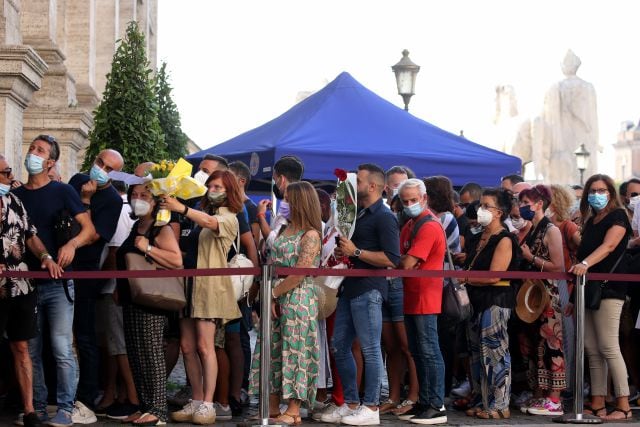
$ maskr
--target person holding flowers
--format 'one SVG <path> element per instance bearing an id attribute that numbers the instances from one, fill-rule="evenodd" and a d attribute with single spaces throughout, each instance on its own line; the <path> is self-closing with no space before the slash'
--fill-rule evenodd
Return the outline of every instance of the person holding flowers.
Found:
<path id="1" fill-rule="evenodd" d="M 191 422 L 195 424 L 210 424 L 214 422 L 216 414 L 213 401 L 218 369 L 214 346 L 214 339 L 217 329 L 227 322 L 241 316 L 234 294 L 230 276 L 200 276 L 194 278 L 192 285 L 187 285 L 187 306 L 180 321 L 181 345 L 185 367 L 193 392 L 192 400 L 180 410 L 172 413 L 173 420 L 179 422 Z M 197 246 L 197 268 L 222 268 L 227 266 L 227 254 L 238 232 L 238 221 L 235 215 L 243 209 L 243 203 L 236 179 L 230 171 L 215 170 L 204 183 L 208 190 L 201 203 L 201 210 L 192 209 L 172 197 L 164 197 L 160 207 L 181 214 L 196 223 L 201 229 L 199 233 L 192 234 L 199 237 L 191 241 Z"/>

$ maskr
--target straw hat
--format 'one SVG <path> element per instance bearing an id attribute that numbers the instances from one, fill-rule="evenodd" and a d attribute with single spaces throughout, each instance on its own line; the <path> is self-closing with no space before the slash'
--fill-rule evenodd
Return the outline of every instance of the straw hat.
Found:
<path id="1" fill-rule="evenodd" d="M 320 277 L 316 277 L 314 281 L 318 302 L 318 320 L 326 319 L 329 316 L 334 312 L 337 306 L 337 295 L 338 289 L 333 289 L 319 283 Z"/>
<path id="2" fill-rule="evenodd" d="M 523 284 L 517 295 L 516 309 L 515 309 L 518 316 L 521 320 L 528 323 L 532 323 L 538 319 L 545 309 L 549 302 L 549 294 L 543 281 L 539 279 L 527 279 Z"/>

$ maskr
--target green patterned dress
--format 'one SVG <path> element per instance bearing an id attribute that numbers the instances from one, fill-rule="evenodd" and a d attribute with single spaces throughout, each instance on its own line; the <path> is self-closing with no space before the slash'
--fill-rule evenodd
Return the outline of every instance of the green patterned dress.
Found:
<path id="1" fill-rule="evenodd" d="M 282 399 L 297 399 L 310 404 L 315 401 L 320 354 L 318 336 L 318 302 L 312 278 L 307 277 L 297 287 L 282 295 L 277 299 L 281 309 L 281 316 L 272 322 L 271 361 L 270 368 L 270 391 L 274 394 L 280 394 Z M 300 248 L 300 243 L 304 230 L 294 235 L 289 236 L 281 235 L 275 240 L 272 250 L 272 260 L 274 265 L 282 267 L 293 267 L 297 264 Z M 259 394 L 259 382 L 261 338 L 259 335 L 252 361 L 250 390 L 251 394 Z M 313 263 L 317 268 L 320 263 L 319 253 Z"/>

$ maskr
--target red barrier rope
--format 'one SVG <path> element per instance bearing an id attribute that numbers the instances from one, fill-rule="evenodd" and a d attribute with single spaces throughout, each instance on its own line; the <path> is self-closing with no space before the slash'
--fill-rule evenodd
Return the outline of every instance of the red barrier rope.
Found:
<path id="1" fill-rule="evenodd" d="M 569 280 L 576 279 L 573 274 L 565 273 L 506 271 L 502 272 L 463 270 L 408 270 L 386 269 L 341 269 L 319 268 L 298 268 L 276 267 L 274 272 L 278 276 L 296 275 L 313 276 L 372 277 L 436 277 L 475 278 L 492 278 L 499 277 L 505 279 L 536 279 Z M 262 270 L 258 267 L 251 268 L 224 268 L 202 269 L 150 270 L 72 271 L 63 273 L 62 279 L 94 279 L 129 278 L 189 277 L 206 276 L 249 275 L 259 276 Z M 640 282 L 640 274 L 625 274 L 589 273 L 587 276 L 589 280 L 604 280 L 628 282 Z M 50 279 L 49 273 L 45 271 L 3 271 L 0 277 L 7 277 L 41 279 Z"/>

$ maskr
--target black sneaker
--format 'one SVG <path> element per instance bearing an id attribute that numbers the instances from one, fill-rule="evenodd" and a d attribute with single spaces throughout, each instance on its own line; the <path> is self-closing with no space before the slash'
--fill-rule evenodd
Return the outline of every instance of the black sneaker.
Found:
<path id="1" fill-rule="evenodd" d="M 31 412 L 31 413 L 24 415 L 22 419 L 23 421 L 23 425 L 26 427 L 30 427 L 43 426 L 43 424 L 35 412 Z"/>
<path id="2" fill-rule="evenodd" d="M 233 417 L 241 416 L 242 414 L 242 406 L 240 402 L 232 396 L 229 396 L 229 405 L 231 409 Z"/>
<path id="3" fill-rule="evenodd" d="M 409 421 L 409 420 L 425 411 L 426 407 L 420 403 L 416 403 L 413 407 L 412 409 L 401 415 L 397 415 L 399 419 L 405 421 Z"/>
<path id="4" fill-rule="evenodd" d="M 430 407 L 421 413 L 409 419 L 409 422 L 417 424 L 431 425 L 438 424 L 442 424 L 447 423 L 447 416 L 445 410 L 436 409 L 432 407 Z"/>
<path id="5" fill-rule="evenodd" d="M 139 407 L 128 402 L 123 403 L 118 403 L 114 404 L 107 408 L 106 415 L 109 419 L 121 420 L 125 419 L 139 410 Z"/>

